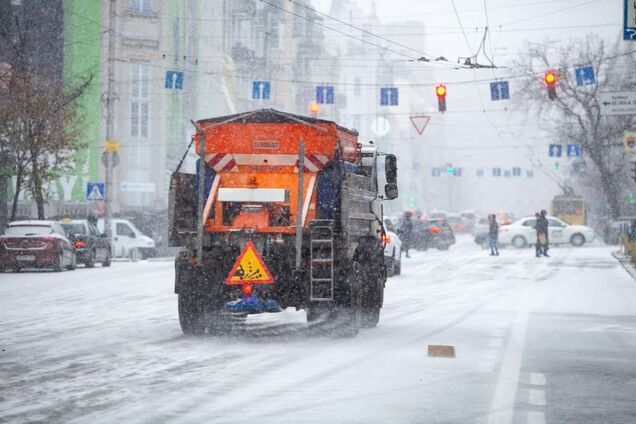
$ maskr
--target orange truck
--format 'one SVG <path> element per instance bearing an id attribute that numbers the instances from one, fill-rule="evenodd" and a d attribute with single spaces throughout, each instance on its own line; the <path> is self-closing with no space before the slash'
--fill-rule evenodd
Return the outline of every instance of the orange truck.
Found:
<path id="1" fill-rule="evenodd" d="M 383 238 L 382 201 L 397 198 L 397 166 L 395 156 L 383 153 L 372 143 L 358 143 L 358 132 L 341 127 L 334 122 L 266 109 L 234 115 L 201 120 L 195 123 L 197 131 L 193 139 L 199 160 L 196 174 L 176 172 L 171 177 L 169 217 L 171 246 L 181 248 L 175 262 L 175 284 L 181 328 L 185 334 L 225 334 L 241 327 L 247 315 L 265 312 L 277 312 L 289 307 L 305 310 L 309 327 L 329 330 L 340 336 L 354 336 L 361 327 L 374 327 L 379 321 L 386 275 L 383 257 Z M 378 168 L 385 170 L 379 176 Z"/>

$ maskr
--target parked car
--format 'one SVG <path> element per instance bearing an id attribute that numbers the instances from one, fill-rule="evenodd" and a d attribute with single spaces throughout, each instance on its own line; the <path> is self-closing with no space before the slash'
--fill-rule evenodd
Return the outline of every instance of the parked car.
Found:
<path id="1" fill-rule="evenodd" d="M 66 268 L 72 270 L 76 268 L 76 258 L 74 248 L 60 224 L 53 221 L 29 220 L 27 221 L 15 221 L 8 224 L 4 235 L 0 236 L 0 271 L 11 270 L 18 272 L 24 268 L 51 268 L 55 271 L 59 272 Z"/>
<path id="2" fill-rule="evenodd" d="M 110 233 L 112 234 L 111 253 L 111 257 L 119 257 L 128 258 L 135 260 L 153 256 L 156 248 L 155 242 L 149 237 L 145 235 L 130 221 L 126 219 L 116 218 L 110 219 Z M 103 219 L 99 219 L 97 225 L 100 232 L 105 232 Z"/>
<path id="3" fill-rule="evenodd" d="M 388 276 L 398 275 L 401 274 L 401 253 L 402 243 L 397 233 L 397 229 L 391 220 L 385 217 L 384 220 L 386 234 L 383 238 L 383 242 L 385 243 L 384 254 L 384 258 Z"/>
<path id="4" fill-rule="evenodd" d="M 453 231 L 449 224 L 443 219 L 433 219 L 429 220 L 418 220 L 414 227 L 414 233 L 415 237 L 414 244 L 414 248 L 418 250 L 426 250 L 429 248 L 436 248 L 439 250 L 446 250 L 456 242 L 455 236 Z"/>
<path id="5" fill-rule="evenodd" d="M 78 219 L 74 220 L 66 219 L 60 223 L 75 248 L 76 259 L 78 263 L 82 263 L 88 268 L 94 267 L 96 262 L 100 262 L 105 268 L 111 265 L 111 255 L 109 242 L 106 234 L 99 231 L 95 223 L 84 219 Z"/>
<path id="6" fill-rule="evenodd" d="M 549 244 L 556 245 L 569 243 L 574 246 L 580 246 L 595 239 L 596 235 L 593 229 L 589 227 L 580 225 L 570 225 L 555 217 L 551 216 L 547 216 L 549 228 L 548 231 Z M 519 220 L 509 225 L 500 228 L 499 239 L 499 243 L 503 245 L 511 245 L 515 247 L 520 248 L 530 245 L 536 244 L 537 240 L 535 227 L 536 225 L 536 217 L 530 216 Z"/>

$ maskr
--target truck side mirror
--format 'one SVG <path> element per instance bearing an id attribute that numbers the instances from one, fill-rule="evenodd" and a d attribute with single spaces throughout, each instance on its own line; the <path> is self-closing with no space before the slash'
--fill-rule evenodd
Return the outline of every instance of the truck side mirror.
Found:
<path id="1" fill-rule="evenodd" d="M 397 184 L 397 161 L 396 156 L 388 153 L 385 157 L 385 166 L 386 180 L 388 184 L 393 184 L 393 185 Z M 397 191 L 397 186 L 396 189 Z M 396 196 L 397 198 L 397 193 Z"/>
<path id="2" fill-rule="evenodd" d="M 398 197 L 398 188 L 397 184 L 393 183 L 387 183 L 385 186 L 385 196 L 387 200 L 392 200 Z"/>

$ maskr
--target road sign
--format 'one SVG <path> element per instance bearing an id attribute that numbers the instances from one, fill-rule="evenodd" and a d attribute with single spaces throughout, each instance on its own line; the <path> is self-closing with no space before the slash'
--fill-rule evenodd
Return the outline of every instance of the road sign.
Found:
<path id="1" fill-rule="evenodd" d="M 398 88 L 393 87 L 391 88 L 380 88 L 380 106 L 394 106 L 398 105 Z"/>
<path id="2" fill-rule="evenodd" d="M 566 149 L 567 158 L 568 157 L 580 157 L 581 152 L 581 148 L 580 144 L 567 144 Z"/>
<path id="3" fill-rule="evenodd" d="M 254 244 L 248 240 L 241 254 L 234 265 L 226 280 L 226 284 L 232 285 L 253 284 L 272 284 L 274 280 L 269 270 L 258 253 Z"/>
<path id="4" fill-rule="evenodd" d="M 372 122 L 371 125 L 371 129 L 374 134 L 379 137 L 387 135 L 391 129 L 391 125 L 389 120 L 381 116 L 377 116 Z"/>
<path id="5" fill-rule="evenodd" d="M 601 115 L 632 115 L 636 114 L 636 91 L 624 91 L 620 92 L 603 92 L 599 93 L 599 99 Z"/>
<path id="6" fill-rule="evenodd" d="M 271 85 L 270 81 L 254 80 L 252 88 L 252 99 L 260 99 L 265 100 L 270 98 L 271 90 Z"/>
<path id="7" fill-rule="evenodd" d="M 549 147 L 549 156 L 552 157 L 561 157 L 562 155 L 562 145 L 558 144 L 550 144 Z"/>
<path id="8" fill-rule="evenodd" d="M 636 40 L 636 2 L 633 0 L 624 0 L 624 40 Z"/>
<path id="9" fill-rule="evenodd" d="M 623 139 L 626 153 L 636 153 L 636 130 L 628 130 L 623 132 Z"/>
<path id="10" fill-rule="evenodd" d="M 91 183 L 87 183 L 86 196 L 86 200 L 97 201 L 104 200 L 105 187 L 104 183 Z"/>
<path id="11" fill-rule="evenodd" d="M 593 66 L 586 66 L 582 67 L 575 68 L 575 74 L 577 86 L 591 85 L 596 84 L 596 81 Z"/>
<path id="12" fill-rule="evenodd" d="M 509 81 L 499 81 L 490 83 L 491 95 L 491 100 L 493 101 L 500 100 L 509 99 Z"/>
<path id="13" fill-rule="evenodd" d="M 168 70 L 170 71 L 166 71 L 166 74 L 164 87 L 167 89 L 183 89 L 184 72 L 180 71 L 172 70 Z"/>
<path id="14" fill-rule="evenodd" d="M 316 103 L 321 104 L 334 104 L 334 86 L 316 86 Z"/>
<path id="15" fill-rule="evenodd" d="M 130 182 L 120 182 L 120 190 L 130 192 L 143 192 L 152 193 L 156 191 L 156 187 L 155 183 Z"/>
<path id="16" fill-rule="evenodd" d="M 119 151 L 120 145 L 118 141 L 114 140 L 106 140 L 104 144 L 104 152 L 114 153 Z"/>
<path id="17" fill-rule="evenodd" d="M 409 118 L 412 124 L 415 128 L 419 135 L 422 135 L 432 116 L 428 115 L 417 115 L 415 116 L 410 116 Z"/>

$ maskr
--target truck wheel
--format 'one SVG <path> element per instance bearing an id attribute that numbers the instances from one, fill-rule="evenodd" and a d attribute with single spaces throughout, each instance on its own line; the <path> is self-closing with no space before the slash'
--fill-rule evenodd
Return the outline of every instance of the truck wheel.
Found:
<path id="1" fill-rule="evenodd" d="M 401 258 L 395 262 L 394 267 L 394 275 L 400 275 L 401 273 Z"/>
<path id="2" fill-rule="evenodd" d="M 109 267 L 111 264 L 111 256 L 110 249 L 107 249 L 106 254 L 106 258 L 102 263 L 102 267 Z"/>
<path id="3" fill-rule="evenodd" d="M 63 268 L 63 253 L 58 253 L 60 254 L 56 257 L 55 262 L 53 266 L 53 271 L 56 272 L 62 272 Z"/>
<path id="4" fill-rule="evenodd" d="M 141 255 L 138 248 L 131 248 L 129 252 L 129 257 L 132 262 L 137 262 L 141 259 Z"/>
<path id="5" fill-rule="evenodd" d="M 68 268 L 68 270 L 76 270 L 77 266 L 76 257 L 77 256 L 73 255 L 71 263 Z"/>
<path id="6" fill-rule="evenodd" d="M 179 320 L 182 331 L 185 335 L 202 335 L 205 330 L 205 311 L 204 306 L 200 300 L 191 295 L 183 294 L 178 294 L 178 306 Z"/>
<path id="7" fill-rule="evenodd" d="M 379 322 L 381 307 L 372 307 L 370 308 L 364 308 L 361 312 L 361 328 L 372 328 L 376 327 Z"/>
<path id="8" fill-rule="evenodd" d="M 87 256 L 87 257 L 84 263 L 86 268 L 93 268 L 95 265 L 95 256 L 96 254 L 94 250 L 92 250 Z"/>

